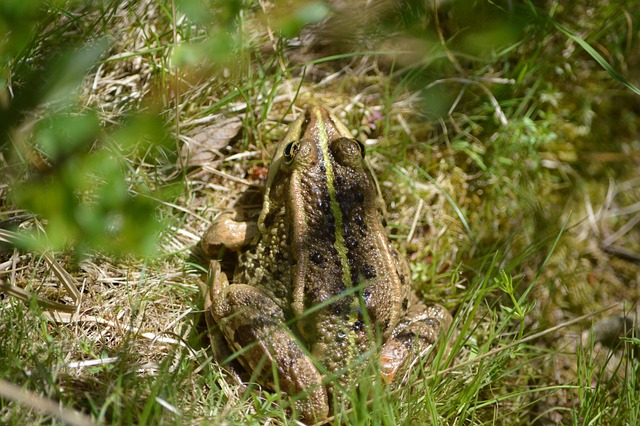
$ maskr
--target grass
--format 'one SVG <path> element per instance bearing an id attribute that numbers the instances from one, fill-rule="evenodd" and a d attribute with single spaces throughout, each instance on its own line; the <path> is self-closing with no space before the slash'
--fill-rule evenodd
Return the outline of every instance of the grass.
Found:
<path id="1" fill-rule="evenodd" d="M 333 16 L 331 6 L 294 4 L 288 10 L 262 3 L 143 0 L 133 2 L 25 1 L 0 5 L 0 29 L 10 29 L 0 47 L 0 165 L 0 225 L 23 236 L 0 233 L 0 423 L 5 424 L 266 424 L 293 424 L 288 396 L 254 386 L 237 386 L 212 355 L 203 319 L 199 282 L 205 278 L 206 261 L 196 247 L 212 218 L 245 198 L 253 209 L 273 148 L 300 107 L 314 102 L 334 109 L 364 142 L 387 206 L 390 237 L 410 263 L 415 290 L 425 301 L 443 304 L 455 315 L 455 326 L 432 361 L 417 360 L 405 385 L 396 389 L 381 386 L 374 363 L 362 362 L 362 381 L 347 392 L 350 406 L 329 421 L 336 424 L 637 424 L 637 292 L 640 237 L 638 222 L 637 50 L 640 9 L 630 1 L 595 7 L 586 1 L 548 2 L 545 6 L 452 2 L 432 8 L 393 6 L 341 11 Z M 47 301 L 80 307 L 71 315 Z"/>

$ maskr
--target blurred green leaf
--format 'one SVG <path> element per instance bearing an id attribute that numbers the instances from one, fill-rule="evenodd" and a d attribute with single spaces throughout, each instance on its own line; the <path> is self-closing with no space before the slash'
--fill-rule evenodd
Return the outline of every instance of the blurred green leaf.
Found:
<path id="1" fill-rule="evenodd" d="M 521 30 L 512 25 L 507 22 L 494 21 L 480 28 L 470 31 L 463 39 L 463 44 L 468 52 L 483 58 L 490 59 L 498 51 L 517 42 L 522 37 Z"/>
<path id="2" fill-rule="evenodd" d="M 13 185 L 9 195 L 17 207 L 37 214 L 45 223 L 46 236 L 34 234 L 38 248 L 57 249 L 75 247 L 79 256 L 87 250 L 124 254 L 149 255 L 155 253 L 160 227 L 158 204 L 164 194 L 153 193 L 154 189 L 138 171 L 141 163 L 152 165 L 175 161 L 175 142 L 167 136 L 162 118 L 150 107 L 146 113 L 134 113 L 118 122 L 105 123 L 96 111 L 88 109 L 78 101 L 81 86 L 88 74 L 97 67 L 108 48 L 107 40 L 96 25 L 99 21 L 85 23 L 80 19 L 87 10 L 98 15 L 111 8 L 98 1 L 95 9 L 85 9 L 83 2 L 61 0 L 48 1 L 25 0 L 3 2 L 0 6 L 0 28 L 4 38 L 0 43 L 0 59 L 3 65 L 0 80 L 3 85 L 3 95 L 0 99 L 0 146 L 3 150 L 12 149 L 5 158 L 13 160 Z"/>
<path id="3" fill-rule="evenodd" d="M 37 124 L 36 129 L 36 137 L 35 141 L 36 145 L 48 158 L 54 162 L 58 162 L 80 150 L 87 151 L 95 139 L 98 135 L 99 127 L 99 121 L 96 115 L 92 112 L 88 112 L 83 114 L 64 113 L 51 115 Z"/>
<path id="4" fill-rule="evenodd" d="M 36 236 L 40 249 L 62 249 L 73 245 L 80 256 L 87 249 L 116 254 L 131 253 L 144 256 L 152 255 L 156 250 L 156 241 L 161 229 L 160 221 L 157 215 L 158 202 L 164 194 L 149 195 L 151 190 L 132 181 L 127 163 L 136 160 L 143 161 L 155 147 L 162 148 L 170 140 L 166 135 L 163 124 L 157 116 L 142 114 L 132 116 L 121 126 L 111 133 L 104 133 L 94 112 L 89 111 L 81 114 L 61 113 L 52 115 L 39 123 L 34 129 L 33 148 L 39 151 L 49 168 L 38 172 L 34 170 L 29 178 L 17 184 L 11 191 L 12 200 L 21 208 L 37 214 L 47 222 L 46 237 Z M 175 196 L 169 185 L 165 193 Z"/>
<path id="5" fill-rule="evenodd" d="M 5 0 L 0 3 L 0 33 L 3 37 L 0 41 L 0 75 L 6 80 L 9 76 L 9 65 L 17 54 L 26 48 L 31 41 L 34 35 L 42 12 L 41 7 L 41 0 L 25 0 L 19 1 Z M 20 25 L 15 25 L 15 23 L 20 23 Z"/>
<path id="6" fill-rule="evenodd" d="M 329 15 L 330 11 L 329 7 L 324 2 L 316 1 L 294 4 L 294 9 L 283 15 L 277 24 L 277 27 L 284 37 L 294 37 L 299 34 L 303 27 L 307 25 L 311 25 L 319 23 Z"/>
<path id="7" fill-rule="evenodd" d="M 106 50 L 108 45 L 106 39 L 101 39 L 94 43 L 72 51 L 67 52 L 60 57 L 54 58 L 50 65 L 47 73 L 43 75 L 44 79 L 44 84 L 42 88 L 44 102 L 64 101 L 70 99 L 70 96 L 76 95 L 76 91 L 79 87 L 84 77 L 90 69 L 96 65 L 99 59 Z"/>
<path id="8" fill-rule="evenodd" d="M 240 0 L 215 0 L 211 1 L 193 0 L 176 0 L 176 5 L 180 11 L 186 14 L 192 22 L 203 24 L 207 24 L 214 20 L 218 23 L 227 26 L 233 25 L 243 7 L 243 2 Z"/>

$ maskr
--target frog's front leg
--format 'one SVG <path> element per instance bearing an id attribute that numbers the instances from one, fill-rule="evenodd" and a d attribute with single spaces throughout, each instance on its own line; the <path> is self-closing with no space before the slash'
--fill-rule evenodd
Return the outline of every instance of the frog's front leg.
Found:
<path id="1" fill-rule="evenodd" d="M 239 352 L 239 360 L 249 372 L 255 374 L 259 383 L 273 389 L 276 382 L 279 389 L 294 397 L 303 394 L 307 396 L 296 401 L 296 408 L 304 422 L 320 421 L 328 417 L 329 409 L 326 387 L 322 384 L 322 376 L 299 345 L 291 331 L 286 326 L 284 312 L 267 296 L 257 288 L 242 284 L 229 285 L 226 277 L 220 270 L 219 264 L 212 262 L 212 283 L 210 292 L 205 297 L 205 308 L 208 316 L 219 326 L 232 350 Z"/>
<path id="2" fill-rule="evenodd" d="M 383 344 L 380 355 L 381 377 L 389 384 L 393 381 L 399 369 L 407 372 L 412 361 L 423 357 L 435 349 L 435 346 L 441 338 L 446 338 L 446 334 L 453 320 L 450 312 L 438 304 L 427 306 L 416 300 L 411 308 L 395 328 L 390 338 Z"/>

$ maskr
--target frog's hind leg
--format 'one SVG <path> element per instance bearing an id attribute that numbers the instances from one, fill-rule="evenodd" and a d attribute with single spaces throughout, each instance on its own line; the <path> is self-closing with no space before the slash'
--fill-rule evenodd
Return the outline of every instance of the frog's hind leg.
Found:
<path id="1" fill-rule="evenodd" d="M 231 348 L 239 353 L 239 360 L 247 370 L 255 375 L 259 383 L 270 388 L 278 388 L 294 398 L 302 394 L 307 396 L 296 401 L 296 408 L 305 422 L 320 421 L 328 416 L 328 400 L 326 388 L 322 383 L 322 377 L 311 360 L 305 353 L 290 330 L 284 325 L 285 317 L 282 309 L 260 290 L 252 286 L 240 284 L 218 286 L 219 292 L 211 299 L 210 310 L 211 316 L 222 330 Z"/>

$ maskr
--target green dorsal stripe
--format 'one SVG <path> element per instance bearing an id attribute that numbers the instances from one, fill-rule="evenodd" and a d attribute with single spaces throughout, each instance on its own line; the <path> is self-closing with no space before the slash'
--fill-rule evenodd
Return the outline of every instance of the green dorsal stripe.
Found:
<path id="1" fill-rule="evenodd" d="M 335 181 L 335 177 L 333 167 L 330 156 L 329 147 L 329 137 L 326 131 L 326 127 L 322 115 L 320 111 L 316 111 L 317 119 L 320 124 L 318 137 L 322 152 L 327 178 L 327 186 L 330 198 L 330 206 L 335 222 L 335 238 L 334 247 L 338 253 L 340 259 L 341 265 L 343 282 L 347 288 L 352 287 L 352 283 L 350 271 L 348 263 L 347 253 L 347 249 L 345 245 L 342 212 L 336 198 Z"/>

